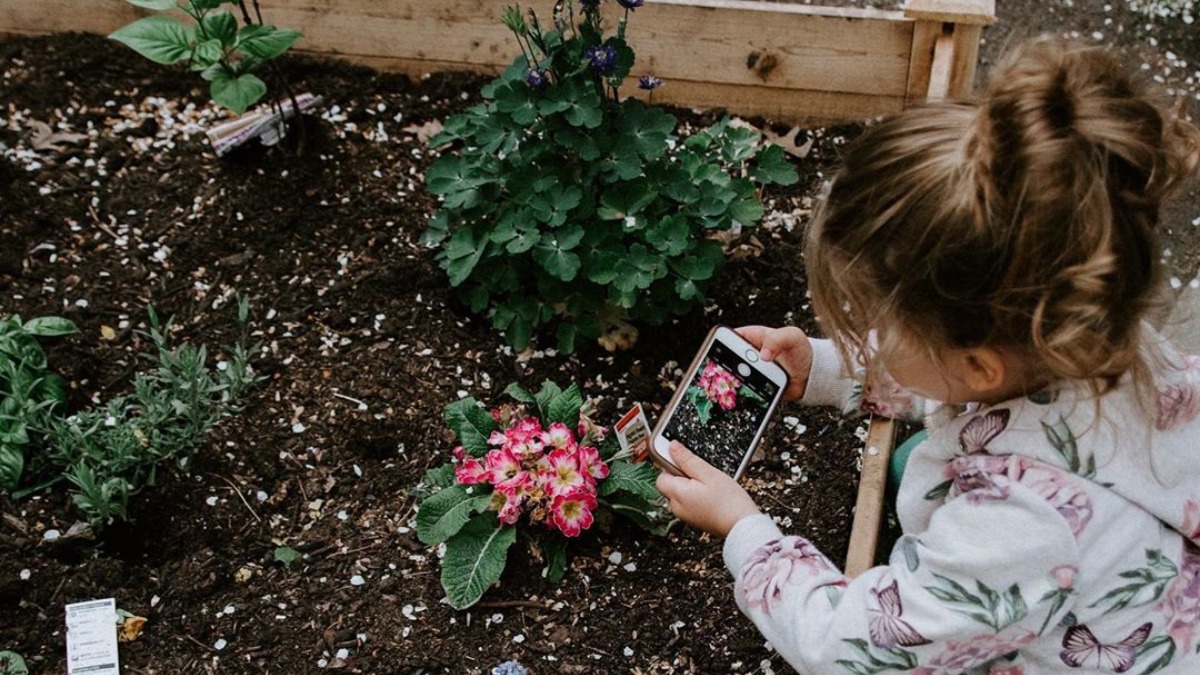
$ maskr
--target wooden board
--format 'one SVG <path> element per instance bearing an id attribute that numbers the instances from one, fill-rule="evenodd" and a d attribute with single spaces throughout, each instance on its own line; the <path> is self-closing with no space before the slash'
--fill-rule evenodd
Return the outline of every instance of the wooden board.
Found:
<path id="1" fill-rule="evenodd" d="M 895 423 L 891 418 L 872 417 L 862 459 L 862 469 L 845 569 L 845 575 L 854 577 L 871 568 L 874 564 L 882 519 L 889 463 L 895 439 Z"/>
<path id="2" fill-rule="evenodd" d="M 899 12 L 855 10 L 733 0 L 657 0 L 637 10 L 628 35 L 639 56 L 633 75 L 654 74 L 669 83 L 656 94 L 662 102 L 692 107 L 723 107 L 737 114 L 766 116 L 781 121 L 807 120 L 820 123 L 869 117 L 899 110 L 908 96 L 914 25 Z M 297 45 L 299 52 L 332 56 L 415 75 L 447 69 L 495 73 L 517 54 L 516 41 L 498 19 L 506 0 L 273 0 L 264 7 L 265 18 L 273 24 L 301 30 L 306 37 Z M 82 31 L 106 34 L 148 13 L 121 1 L 60 0 L 0 0 L 0 34 Z M 609 21 L 616 21 L 617 11 L 610 11 Z"/>

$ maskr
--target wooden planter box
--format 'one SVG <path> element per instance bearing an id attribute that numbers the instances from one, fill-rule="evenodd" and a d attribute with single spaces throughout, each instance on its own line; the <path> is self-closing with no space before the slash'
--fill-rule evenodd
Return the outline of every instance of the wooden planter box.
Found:
<path id="1" fill-rule="evenodd" d="M 631 23 L 629 38 L 638 56 L 634 77 L 649 73 L 664 79 L 668 85 L 649 94 L 625 87 L 633 95 L 654 97 L 654 102 L 697 108 L 721 108 L 743 116 L 760 115 L 775 121 L 814 126 L 893 113 L 919 100 L 967 94 L 973 81 L 981 29 L 994 21 L 994 0 L 910 0 L 904 11 L 836 8 L 749 0 L 648 0 Z M 330 56 L 415 76 L 447 69 L 497 74 L 518 52 L 514 39 L 498 19 L 502 8 L 515 0 L 262 0 L 264 15 L 273 24 L 304 32 L 298 52 Z M 106 34 L 149 13 L 120 0 L 0 0 L 0 36 L 72 31 Z M 846 570 L 852 576 L 870 568 L 874 561 L 894 432 L 891 420 L 874 419 L 867 440 Z M 522 4 L 548 15 L 553 0 L 524 0 Z"/>
<path id="2" fill-rule="evenodd" d="M 981 27 L 994 21 L 994 0 L 911 0 L 904 11 L 849 9 L 745 0 L 650 0 L 634 14 L 629 38 L 639 56 L 634 75 L 655 74 L 669 84 L 652 94 L 656 102 L 698 108 L 723 108 L 743 116 L 760 115 L 775 121 L 815 125 L 894 113 L 918 99 L 966 93 L 973 77 Z M 383 69 L 400 71 L 416 76 L 443 69 L 496 73 L 518 52 L 514 39 L 498 18 L 503 7 L 514 0 L 262 0 L 267 22 L 304 32 L 298 51 L 338 57 Z M 121 0 L 0 0 L 0 35 L 77 31 L 106 34 L 148 13 Z M 553 0 L 524 0 L 522 4 L 548 16 Z M 618 5 L 609 3 L 614 19 Z"/>

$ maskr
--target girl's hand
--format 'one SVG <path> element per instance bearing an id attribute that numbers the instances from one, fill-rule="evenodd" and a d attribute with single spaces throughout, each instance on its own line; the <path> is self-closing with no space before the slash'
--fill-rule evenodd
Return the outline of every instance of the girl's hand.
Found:
<path id="1" fill-rule="evenodd" d="M 663 471 L 657 479 L 657 488 L 667 499 L 671 511 L 684 522 L 696 528 L 722 537 L 726 536 L 736 523 L 744 517 L 757 514 L 759 510 L 748 494 L 731 477 L 695 455 L 678 441 L 672 441 L 670 445 L 671 462 L 687 476 L 676 476 Z"/>
<path id="2" fill-rule="evenodd" d="M 771 328 L 762 326 L 742 326 L 735 331 L 757 348 L 764 361 L 775 361 L 789 374 L 789 384 L 782 399 L 789 401 L 801 398 L 805 392 L 813 358 L 812 346 L 804 332 L 796 327 Z"/>

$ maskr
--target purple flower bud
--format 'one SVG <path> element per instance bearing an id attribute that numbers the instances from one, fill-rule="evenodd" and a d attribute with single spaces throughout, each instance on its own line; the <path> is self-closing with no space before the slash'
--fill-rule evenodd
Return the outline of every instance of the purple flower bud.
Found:
<path id="1" fill-rule="evenodd" d="M 529 68 L 526 72 L 525 81 L 529 87 L 539 90 L 545 88 L 549 82 L 547 70 L 535 68 Z"/>
<path id="2" fill-rule="evenodd" d="M 644 0 L 617 0 L 620 5 L 625 8 L 629 10 L 634 10 L 644 4 Z"/>
<path id="3" fill-rule="evenodd" d="M 614 47 L 610 45 L 597 45 L 588 48 L 585 52 L 585 57 L 593 70 L 602 75 L 610 75 L 615 72 L 617 64 L 617 53 Z"/>
<path id="4" fill-rule="evenodd" d="M 651 91 L 660 87 L 664 84 L 663 80 L 651 75 L 644 75 L 639 78 L 638 88 L 644 90 Z"/>

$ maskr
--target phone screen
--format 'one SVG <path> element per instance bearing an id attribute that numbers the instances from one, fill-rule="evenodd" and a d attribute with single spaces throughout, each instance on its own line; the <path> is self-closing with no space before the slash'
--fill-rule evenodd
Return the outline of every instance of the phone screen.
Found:
<path id="1" fill-rule="evenodd" d="M 738 470 L 770 411 L 772 403 L 781 386 L 748 364 L 733 348 L 714 340 L 681 397 L 662 434 L 667 438 L 679 441 L 714 466 L 731 475 Z"/>

